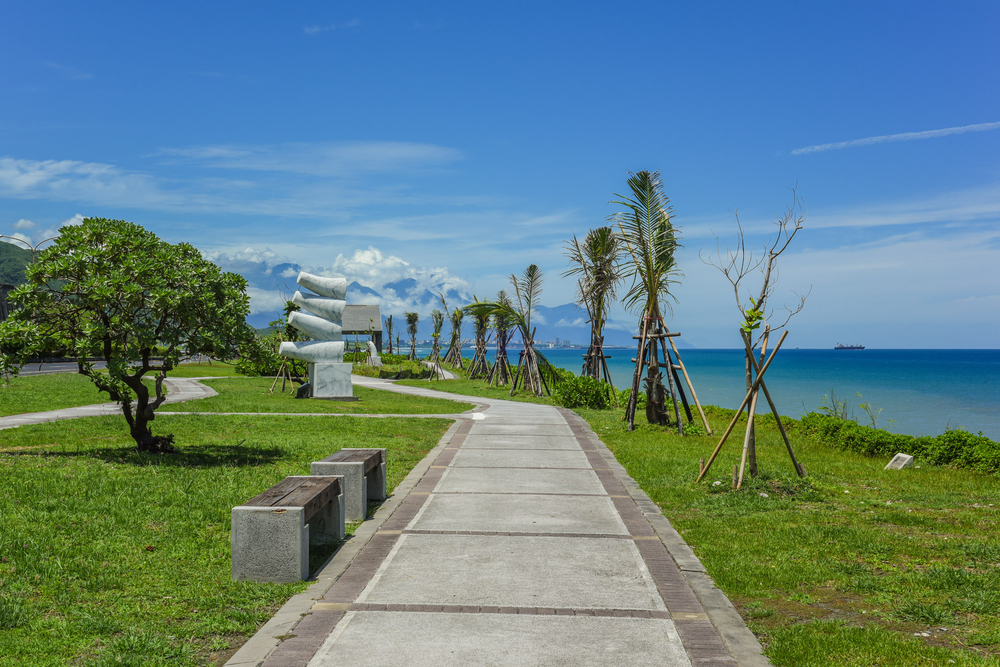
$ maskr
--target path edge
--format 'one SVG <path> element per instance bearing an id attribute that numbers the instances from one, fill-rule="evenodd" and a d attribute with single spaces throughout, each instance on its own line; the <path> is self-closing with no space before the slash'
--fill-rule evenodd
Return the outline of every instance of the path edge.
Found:
<path id="1" fill-rule="evenodd" d="M 315 576 L 315 581 L 305 590 L 293 596 L 225 663 L 223 667 L 259 667 L 284 640 L 278 638 L 292 633 L 300 621 L 309 614 L 314 604 L 322 599 L 376 532 L 401 504 L 424 475 L 466 418 L 458 417 L 424 458 L 416 464 L 372 517 L 362 522 L 352 538 L 348 540 L 336 551 Z"/>
<path id="2" fill-rule="evenodd" d="M 567 420 L 573 419 L 579 423 L 641 511 L 672 557 L 722 638 L 731 655 L 741 667 L 773 667 L 756 636 L 749 629 L 729 599 L 716 585 L 692 549 L 683 539 L 657 505 L 628 473 L 607 446 L 592 429 L 587 421 L 573 410 L 557 407 Z"/>

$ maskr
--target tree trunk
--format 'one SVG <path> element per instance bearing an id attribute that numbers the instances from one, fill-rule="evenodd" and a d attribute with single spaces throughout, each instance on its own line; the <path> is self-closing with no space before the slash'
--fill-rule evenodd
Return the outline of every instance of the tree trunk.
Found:
<path id="1" fill-rule="evenodd" d="M 755 441 L 755 429 L 753 415 L 749 412 L 752 401 L 747 404 L 748 417 L 749 421 L 748 427 L 749 431 L 748 458 L 748 467 L 751 477 L 755 478 L 759 476 L 756 458 Z M 753 385 L 754 379 L 752 371 L 752 366 L 749 357 L 745 357 L 747 390 L 749 391 Z"/>
<path id="2" fill-rule="evenodd" d="M 154 436 L 151 432 L 149 425 L 155 418 L 155 406 L 150 404 L 148 388 L 143 384 L 141 378 L 135 376 L 132 382 L 128 382 L 129 386 L 136 395 L 135 411 L 132 415 L 130 401 L 123 401 L 122 408 L 130 427 L 130 434 L 136 443 L 138 451 L 149 453 L 178 453 L 177 449 L 173 444 L 174 438 L 172 434 L 164 436 Z M 162 376 L 157 381 L 157 393 L 159 393 Z M 161 401 L 157 400 L 156 405 Z M 161 398 L 158 394 L 157 399 Z"/>

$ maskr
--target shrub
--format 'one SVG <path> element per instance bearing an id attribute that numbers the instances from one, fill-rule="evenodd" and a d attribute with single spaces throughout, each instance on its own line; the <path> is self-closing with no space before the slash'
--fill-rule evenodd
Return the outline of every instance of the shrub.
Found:
<path id="1" fill-rule="evenodd" d="M 608 405 L 608 385 L 604 382 L 588 377 L 563 376 L 561 380 L 556 386 L 554 392 L 556 401 L 561 405 L 568 408 L 574 408 L 581 407 L 593 409 L 605 409 Z"/>
<path id="2" fill-rule="evenodd" d="M 959 430 L 950 430 L 941 435 L 917 437 L 892 433 L 828 415 L 812 412 L 802 417 L 797 426 L 800 430 L 817 435 L 824 443 L 837 448 L 870 456 L 891 456 L 899 452 L 905 452 L 931 464 L 952 466 L 984 472 L 1000 472 L 1000 444 L 982 435 Z"/>

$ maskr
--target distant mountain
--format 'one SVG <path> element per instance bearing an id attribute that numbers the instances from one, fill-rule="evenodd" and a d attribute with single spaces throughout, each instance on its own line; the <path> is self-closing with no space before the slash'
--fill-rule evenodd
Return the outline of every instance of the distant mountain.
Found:
<path id="1" fill-rule="evenodd" d="M 6 242 L 0 242 L 0 283 L 17 286 L 25 281 L 24 269 L 31 261 L 31 253 L 28 249 Z"/>

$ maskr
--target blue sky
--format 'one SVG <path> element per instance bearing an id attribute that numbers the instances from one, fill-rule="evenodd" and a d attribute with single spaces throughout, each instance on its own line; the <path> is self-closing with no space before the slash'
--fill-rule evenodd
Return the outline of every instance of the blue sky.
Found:
<path id="1" fill-rule="evenodd" d="M 782 259 L 777 303 L 813 288 L 786 344 L 810 348 L 859 341 L 874 347 L 998 347 L 1000 306 L 1000 6 L 995 3 L 420 3 L 235 3 L 210 7 L 190 2 L 132 8 L 114 3 L 8 2 L 0 12 L 0 232 L 38 239 L 76 216 L 116 217 L 138 222 L 170 241 L 190 241 L 225 267 L 255 267 L 255 276 L 282 262 L 347 275 L 372 288 L 401 279 L 482 296 L 505 286 L 506 276 L 534 261 L 548 276 L 543 300 L 549 307 L 572 301 L 573 285 L 562 277 L 564 240 L 605 223 L 613 192 L 624 192 L 627 171 L 660 170 L 683 238 L 673 328 L 698 347 L 738 347 L 737 314 L 727 281 L 697 256 L 734 239 L 736 210 L 758 246 L 796 184 L 809 209 L 807 224 Z M 258 311 L 274 307 L 274 285 L 256 284 L 252 294 Z M 401 312 L 407 297 L 398 294 L 385 308 Z"/>

